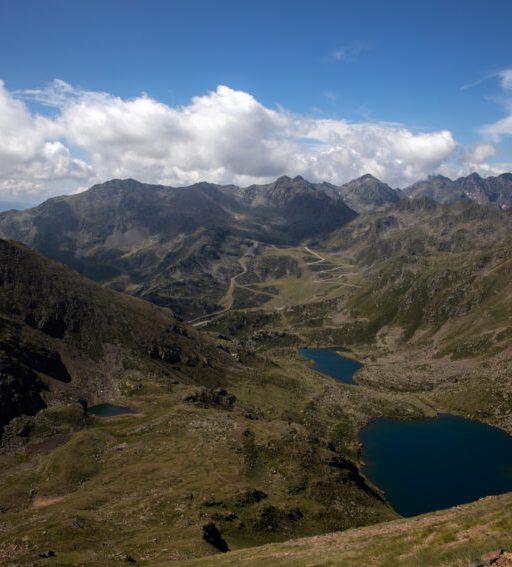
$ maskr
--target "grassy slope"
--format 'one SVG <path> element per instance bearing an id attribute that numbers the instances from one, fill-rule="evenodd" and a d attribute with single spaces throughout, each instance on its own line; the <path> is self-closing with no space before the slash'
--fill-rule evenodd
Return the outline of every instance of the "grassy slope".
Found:
<path id="1" fill-rule="evenodd" d="M 29 565 L 40 548 L 55 547 L 62 564 L 114 565 L 119 554 L 129 553 L 144 565 L 213 553 L 213 549 L 201 540 L 201 525 L 214 520 L 233 549 L 374 522 L 394 515 L 350 481 L 344 483 L 325 462 L 336 453 L 357 457 L 357 429 L 373 416 L 413 417 L 439 410 L 467 413 L 511 430 L 508 341 L 508 245 L 501 232 L 487 232 L 496 219 L 462 217 L 468 234 L 462 236 L 456 223 L 440 240 L 450 248 L 439 251 L 440 226 L 446 226 L 445 208 L 433 215 L 429 205 L 422 214 L 424 227 L 406 227 L 411 212 L 399 212 L 399 229 L 375 233 L 374 241 L 365 234 L 345 234 L 344 246 L 322 252 L 329 269 L 346 260 L 358 266 L 347 281 L 362 288 L 315 282 L 314 257 L 300 249 L 265 249 L 242 284 L 274 295 L 265 312 L 250 309 L 228 314 L 210 327 L 213 337 L 219 331 L 236 334 L 243 348 L 269 353 L 263 360 L 238 350 L 247 369 L 228 376 L 224 385 L 240 400 L 235 412 L 216 407 L 204 409 L 182 403 L 185 385 L 175 385 L 169 392 L 161 381 L 148 379 L 140 390 L 123 392 L 120 401 L 140 407 L 142 413 L 105 421 L 93 420 L 68 443 L 47 454 L 25 450 L 1 458 L 4 470 L 12 471 L 0 497 L 6 523 L 0 539 L 17 543 L 10 560 Z M 424 564 L 439 564 L 441 555 L 460 552 L 456 534 L 466 525 L 497 524 L 471 548 L 463 541 L 469 557 L 496 544 L 508 546 L 504 533 L 510 527 L 505 496 L 463 518 L 452 516 L 453 528 L 433 528 L 408 541 L 399 529 L 395 536 L 382 527 L 355 538 L 364 547 L 352 556 L 353 564 L 370 564 L 367 557 L 391 561 L 403 552 L 403 564 L 418 564 L 412 551 L 425 539 L 436 546 L 433 552 L 417 549 Z M 345 387 L 310 372 L 292 353 L 299 342 L 343 344 L 350 341 L 366 359 L 357 388 Z M 312 542 L 284 544 L 281 550 L 305 565 L 337 564 L 324 542 L 339 540 L 350 551 L 346 534 Z M 247 486 L 266 491 L 268 498 L 251 506 L 239 506 L 237 496 Z M 280 273 L 264 258 L 285 254 L 299 266 Z M 431 294 L 440 268 L 453 274 L 438 282 L 444 294 L 463 288 L 451 301 L 441 294 Z M 485 331 L 494 335 L 480 350 L 457 351 L 461 345 L 480 338 Z M 279 556 L 279 547 L 242 551 L 248 560 L 263 553 L 260 565 L 269 560 L 266 549 Z M 32 508 L 38 497 L 65 497 L 45 508 Z M 85 477 L 73 468 L 78 456 L 84 464 Z M 292 551 L 303 544 L 304 559 L 297 558 Z M 427 242 L 427 249 L 418 253 L 418 241 Z M 454 311 L 440 312 L 439 307 L 447 304 Z M 50 477 L 64 479 L 57 485 L 50 483 Z M 222 504 L 204 506 L 208 498 Z M 22 541 L 29 525 L 30 542 Z M 471 244 L 472 233 L 480 236 Z"/>
<path id="2" fill-rule="evenodd" d="M 205 565 L 213 567 L 227 567 L 236 566 L 259 567 L 270 565 L 278 567 L 328 567 L 341 566 L 394 567 L 398 565 L 405 567 L 469 567 L 475 564 L 482 555 L 497 548 L 512 549 L 512 495 L 486 498 L 471 504 L 406 520 L 398 520 L 370 527 L 291 541 L 277 545 L 273 544 L 242 551 L 236 551 L 205 560 L 178 562 L 179 567 L 199 567 Z"/>
<path id="3" fill-rule="evenodd" d="M 303 361 L 276 353 L 274 360 L 255 360 L 240 374 L 232 374 L 227 389 L 239 399 L 231 411 L 213 404 L 206 408 L 183 402 L 183 398 L 197 387 L 177 384 L 169 389 L 156 380 L 147 380 L 142 388 L 117 400 L 138 409 L 139 413 L 107 419 L 91 418 L 62 445 L 48 452 L 41 443 L 47 438 L 46 424 L 61 420 L 55 409 L 41 412 L 32 440 L 24 448 L 0 456 L 3 473 L 0 494 L 1 519 L 0 542 L 18 544 L 9 557 L 17 565 L 31 565 L 41 550 L 54 549 L 61 565 L 115 565 L 119 557 L 129 553 L 144 565 L 213 554 L 215 549 L 201 540 L 202 525 L 213 520 L 233 549 L 374 523 L 396 517 L 393 511 L 373 494 L 373 489 L 348 470 L 327 465 L 333 457 L 357 455 L 357 425 L 376 415 L 419 416 L 429 410 L 415 399 L 340 385 L 309 370 Z M 259 502 L 245 503 L 239 499 L 248 487 L 264 491 L 268 496 Z"/>
<path id="4" fill-rule="evenodd" d="M 373 523 L 396 516 L 346 459 L 357 455 L 357 426 L 378 415 L 423 415 L 424 405 L 399 396 L 342 386 L 309 370 L 306 364 L 287 350 L 275 351 L 271 359 L 253 356 L 229 341 L 209 339 L 176 321 L 169 312 L 98 286 L 57 264 L 45 260 L 20 245 L 3 242 L 2 311 L 25 334 L 58 351 L 70 371 L 72 391 L 58 390 L 49 377 L 45 379 L 49 389 L 44 395 L 49 405 L 30 422 L 31 435 L 26 444 L 0 455 L 2 478 L 0 486 L 0 534 L 5 562 L 28 566 L 46 549 L 54 550 L 63 564 L 107 565 L 127 553 L 148 564 L 160 559 L 172 560 L 212 553 L 213 548 L 201 540 L 202 525 L 213 520 L 233 548 Z M 84 415 L 74 396 L 82 394 L 92 401 L 112 400 L 135 407 L 137 413 L 104 420 Z M 238 398 L 234 408 L 225 403 L 226 395 L 207 393 L 206 404 L 198 405 L 185 400 L 187 396 L 205 393 L 198 386 L 221 384 Z M 147 355 L 147 346 L 180 347 L 178 360 L 169 362 Z M 102 367 L 114 387 L 98 389 L 90 373 Z M 244 502 L 242 496 L 247 488 L 264 491 L 267 496 L 259 502 Z M 113 360 L 109 344 L 121 350 Z M 334 459 L 341 459 L 340 467 L 327 464 Z M 226 363 L 240 357 L 242 364 Z M 115 359 L 123 362 L 112 371 Z"/>
<path id="5" fill-rule="evenodd" d="M 359 218 L 332 235 L 324 245 L 315 249 L 333 266 L 351 265 L 333 273 L 343 276 L 330 284 L 315 283 L 312 269 L 323 268 L 326 263 L 311 264 L 312 256 L 301 258 L 298 249 L 264 250 L 264 257 L 279 254 L 297 262 L 301 273 L 259 282 L 259 286 L 271 286 L 276 296 L 264 306 L 265 311 L 250 310 L 226 315 L 215 327 L 223 332 L 236 334 L 243 341 L 263 350 L 279 342 L 283 345 L 314 344 L 349 344 L 364 358 L 365 366 L 358 379 L 360 383 L 382 390 L 413 393 L 439 410 L 470 415 L 512 431 L 512 385 L 510 380 L 512 296 L 512 245 L 509 234 L 511 215 L 466 204 L 442 206 L 427 201 L 418 203 L 406 201 L 387 211 Z M 322 278 L 333 277 L 324 272 Z"/>

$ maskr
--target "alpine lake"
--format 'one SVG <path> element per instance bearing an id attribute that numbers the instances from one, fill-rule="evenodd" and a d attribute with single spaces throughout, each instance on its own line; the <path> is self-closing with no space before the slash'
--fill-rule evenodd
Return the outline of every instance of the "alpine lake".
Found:
<path id="1" fill-rule="evenodd" d="M 363 474 L 382 491 L 393 508 L 402 516 L 409 517 L 474 501 L 483 497 L 512 491 L 512 437 L 499 429 L 477 421 L 457 416 L 441 414 L 433 418 L 408 421 L 384 418 L 374 419 L 360 431 L 359 438 L 363 447 Z M 363 365 L 349 356 L 344 356 L 345 349 L 338 347 L 326 348 L 303 348 L 298 351 L 300 355 L 313 361 L 312 369 L 357 388 L 354 375 Z"/>

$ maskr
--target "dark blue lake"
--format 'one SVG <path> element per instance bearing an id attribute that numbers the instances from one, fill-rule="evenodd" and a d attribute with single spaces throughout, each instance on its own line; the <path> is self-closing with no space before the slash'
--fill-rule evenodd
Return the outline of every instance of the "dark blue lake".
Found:
<path id="1" fill-rule="evenodd" d="M 435 418 L 416 421 L 401 421 L 383 418 L 374 420 L 360 432 L 365 464 L 363 471 L 368 478 L 384 492 L 389 502 L 398 513 L 408 517 L 473 501 L 481 497 L 512 491 L 512 437 L 501 430 L 475 421 L 448 415 L 441 415 Z"/>
<path id="2" fill-rule="evenodd" d="M 101 417 L 110 417 L 128 413 L 134 413 L 134 410 L 130 407 L 114 405 L 112 404 L 104 403 L 87 408 L 88 413 Z"/>
<path id="3" fill-rule="evenodd" d="M 334 347 L 330 348 L 302 348 L 298 351 L 300 355 L 305 357 L 314 361 L 313 369 L 329 376 L 341 382 L 348 384 L 354 384 L 353 377 L 354 373 L 363 366 L 361 363 L 351 358 L 343 356 L 337 353 L 344 350 L 339 347 Z"/>

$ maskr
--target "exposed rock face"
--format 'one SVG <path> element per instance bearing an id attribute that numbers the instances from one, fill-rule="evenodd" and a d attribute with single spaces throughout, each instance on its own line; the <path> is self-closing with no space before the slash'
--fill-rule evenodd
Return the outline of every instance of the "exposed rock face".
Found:
<path id="1" fill-rule="evenodd" d="M 470 202 L 470 198 L 466 195 L 464 191 L 458 184 L 447 177 L 440 175 L 435 176 L 430 176 L 428 179 L 417 182 L 403 190 L 404 195 L 410 198 L 419 199 L 425 198 L 433 200 L 439 203 L 452 203 L 461 200 Z"/>
<path id="2" fill-rule="evenodd" d="M 229 357 L 173 316 L 172 312 L 143 301 L 120 294 L 87 280 L 66 267 L 46 259 L 21 244 L 0 240 L 0 431 L 14 418 L 24 415 L 32 416 L 49 405 L 55 397 L 60 401 L 87 404 L 87 399 L 95 399 L 99 391 L 116 391 L 117 383 L 125 373 L 123 364 L 129 362 L 133 368 L 171 376 L 171 368 L 200 380 L 202 368 L 208 366 L 210 374 L 216 375 L 212 364 Z M 213 399 L 228 406 L 234 402 L 229 395 L 217 392 Z M 207 360 L 204 353 L 211 353 Z"/>
<path id="3" fill-rule="evenodd" d="M 64 263 L 91 279 L 105 283 L 117 290 L 148 299 L 159 305 L 170 307 L 188 318 L 216 310 L 232 276 L 240 270 L 237 258 L 241 257 L 253 240 L 278 244 L 297 244 L 308 238 L 321 236 L 353 219 L 356 215 L 337 195 L 300 178 L 281 177 L 273 183 L 243 188 L 202 183 L 183 188 L 143 184 L 131 179 L 109 181 L 78 195 L 54 198 L 31 210 L 0 213 L 0 237 L 21 241 L 50 258 Z M 45 324 L 50 333 L 63 333 L 63 320 L 58 318 L 37 323 Z"/>
<path id="4" fill-rule="evenodd" d="M 484 554 L 478 562 L 474 563 L 472 567 L 484 567 L 491 566 L 502 567 L 512 567 L 512 553 L 505 552 L 503 549 L 497 549 L 488 552 Z"/>
<path id="5" fill-rule="evenodd" d="M 317 237 L 355 218 L 356 214 L 337 196 L 324 190 L 323 186 L 313 184 L 298 176 L 292 179 L 287 176 L 282 176 L 273 183 L 265 185 L 254 185 L 238 191 L 244 202 L 250 204 L 253 214 L 267 225 L 271 221 L 276 227 L 272 234 L 272 240 L 283 241 L 277 230 L 281 227 L 287 231 L 289 240 L 298 242 L 306 238 Z M 276 213 L 280 215 L 282 219 L 277 218 Z"/>
<path id="6" fill-rule="evenodd" d="M 65 383 L 70 382 L 71 378 L 58 352 L 53 351 L 39 344 L 28 342 L 22 337 L 21 327 L 5 319 L 0 316 L 0 435 L 5 427 L 14 418 L 21 415 L 28 415 L 32 416 L 47 406 L 43 394 L 49 389 L 48 382 L 53 380 Z"/>
<path id="7" fill-rule="evenodd" d="M 153 344 L 147 348 L 147 352 L 150 357 L 164 361 L 171 364 L 179 362 L 182 359 L 180 358 L 181 350 L 178 345 L 172 345 L 168 346 L 159 344 Z"/>
<path id="8" fill-rule="evenodd" d="M 188 403 L 192 403 L 205 408 L 215 406 L 227 409 L 232 409 L 236 402 L 236 398 L 234 395 L 230 394 L 223 388 L 217 388 L 213 390 L 206 388 L 202 388 L 191 394 L 184 396 L 183 401 Z"/>
<path id="9" fill-rule="evenodd" d="M 367 174 L 357 179 L 351 181 L 339 187 L 338 191 L 344 202 L 352 209 L 359 213 L 384 209 L 392 205 L 401 199 L 401 195 L 399 191 L 393 189 L 386 184 L 371 175 Z"/>
<path id="10" fill-rule="evenodd" d="M 441 203 L 452 203 L 458 201 L 470 201 L 482 205 L 490 205 L 504 210 L 512 208 L 512 173 L 507 173 L 494 177 L 483 178 L 476 173 L 453 180 L 439 175 L 430 177 L 426 180 L 418 182 L 404 189 L 404 194 L 411 198 L 421 198 L 426 197 Z"/>

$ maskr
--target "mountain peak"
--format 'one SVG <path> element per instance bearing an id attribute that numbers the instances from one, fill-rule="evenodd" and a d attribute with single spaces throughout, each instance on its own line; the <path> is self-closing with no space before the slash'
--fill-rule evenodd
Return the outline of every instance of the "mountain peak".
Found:
<path id="1" fill-rule="evenodd" d="M 380 183 L 384 183 L 370 173 L 366 173 L 368 174 L 365 174 L 356 179 L 355 181 L 375 181 Z"/>
<path id="2" fill-rule="evenodd" d="M 370 174 L 366 174 L 339 187 L 339 193 L 348 206 L 359 213 L 385 208 L 399 201 L 400 199 L 400 194 L 385 183 Z"/>
<path id="3" fill-rule="evenodd" d="M 273 184 L 277 184 L 288 183 L 292 181 L 292 178 L 287 175 L 282 175 L 275 180 Z"/>
<path id="4" fill-rule="evenodd" d="M 449 177 L 439 174 L 434 174 L 436 175 L 429 175 L 428 177 L 428 181 L 433 181 L 452 182 L 452 178 L 451 180 Z M 421 180 L 420 183 L 422 182 Z"/>

